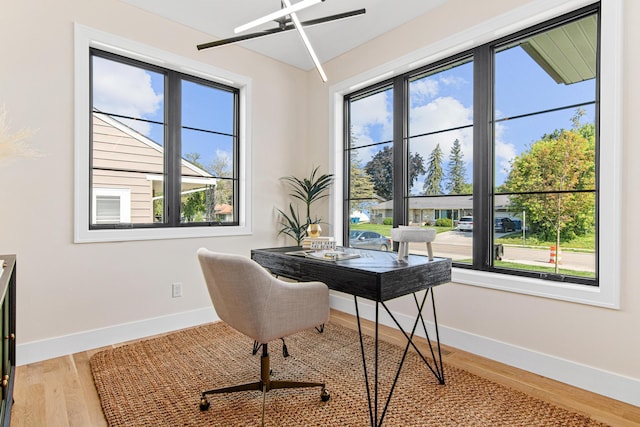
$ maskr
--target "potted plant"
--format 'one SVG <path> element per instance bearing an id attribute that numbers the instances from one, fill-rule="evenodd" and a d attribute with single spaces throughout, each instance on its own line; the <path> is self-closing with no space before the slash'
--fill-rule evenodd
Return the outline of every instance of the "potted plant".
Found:
<path id="1" fill-rule="evenodd" d="M 279 234 L 284 234 L 295 240 L 297 245 L 300 246 L 305 237 L 309 235 L 312 223 L 318 225 L 322 222 L 320 217 L 311 218 L 311 205 L 318 200 L 328 196 L 328 190 L 333 182 L 334 174 L 324 174 L 318 175 L 318 171 L 319 167 L 315 167 L 308 178 L 300 179 L 294 176 L 289 176 L 281 178 L 291 186 L 292 191 L 289 195 L 303 202 L 306 209 L 306 217 L 301 217 L 299 213 L 298 208 L 294 203 L 289 203 L 289 207 L 288 211 L 278 210 L 281 217 Z"/>

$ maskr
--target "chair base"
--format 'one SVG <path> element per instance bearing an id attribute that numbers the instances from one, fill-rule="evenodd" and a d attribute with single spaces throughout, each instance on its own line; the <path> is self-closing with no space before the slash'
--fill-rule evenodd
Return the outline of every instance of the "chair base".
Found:
<path id="1" fill-rule="evenodd" d="M 262 344 L 261 369 L 261 377 L 260 381 L 220 388 L 203 391 L 201 395 L 199 407 L 201 411 L 209 410 L 210 404 L 206 396 L 212 394 L 232 393 L 246 391 L 261 391 L 264 393 L 274 389 L 297 388 L 321 387 L 321 399 L 324 403 L 330 399 L 330 394 L 325 387 L 325 383 L 292 381 L 271 380 L 270 364 L 270 360 L 267 348 L 267 344 Z"/>

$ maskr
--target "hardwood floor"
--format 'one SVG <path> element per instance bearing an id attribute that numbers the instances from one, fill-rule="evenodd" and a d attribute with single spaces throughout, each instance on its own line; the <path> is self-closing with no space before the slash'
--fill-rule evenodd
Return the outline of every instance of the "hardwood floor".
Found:
<path id="1" fill-rule="evenodd" d="M 93 381 L 89 365 L 89 358 L 102 348 L 17 367 L 11 424 L 14 427 L 70 426 L 87 427 L 107 426 Z M 448 364 L 524 392 L 541 399 L 576 412 L 586 414 L 597 420 L 616 426 L 640 426 L 640 408 L 601 396 L 471 354 L 454 348 L 443 346 L 443 360 Z M 332 309 L 331 322 L 355 329 L 357 325 L 353 316 Z M 402 346 L 404 338 L 399 332 L 391 328 L 381 327 L 381 338 Z M 365 322 L 363 328 L 368 334 L 373 332 L 372 322 Z"/>

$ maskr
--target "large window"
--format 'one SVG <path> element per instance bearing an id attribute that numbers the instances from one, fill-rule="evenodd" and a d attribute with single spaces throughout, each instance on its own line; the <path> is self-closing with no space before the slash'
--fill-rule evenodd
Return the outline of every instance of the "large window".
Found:
<path id="1" fill-rule="evenodd" d="M 173 227 L 191 225 L 234 225 L 238 223 L 238 116 L 238 89 L 98 50 L 91 50 L 91 88 L 90 189 L 92 196 L 91 228 L 98 229 L 131 227 Z M 107 189 L 115 189 L 130 195 L 127 203 L 119 196 L 103 196 Z M 121 214 L 125 206 L 129 210 Z"/>
<path id="2" fill-rule="evenodd" d="M 345 165 L 345 204 L 344 239 L 350 230 L 373 230 L 390 237 L 390 227 L 405 224 L 436 228 L 439 234 L 433 247 L 438 255 L 452 257 L 455 267 L 561 282 L 599 286 L 598 261 L 599 221 L 598 209 L 599 169 L 600 12 L 596 4 L 400 75 L 382 83 L 347 94 L 344 99 Z M 417 245 L 411 251 L 421 254 L 427 250 Z"/>

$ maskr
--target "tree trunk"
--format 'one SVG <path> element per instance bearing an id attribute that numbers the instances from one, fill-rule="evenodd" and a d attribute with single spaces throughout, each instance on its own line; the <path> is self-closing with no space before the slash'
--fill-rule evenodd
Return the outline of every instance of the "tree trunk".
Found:
<path id="1" fill-rule="evenodd" d="M 560 256 L 561 258 L 560 252 L 561 254 L 560 243 L 560 234 L 561 230 L 559 226 L 557 227 L 556 228 L 556 246 L 555 267 L 555 273 L 558 274 L 559 272 Z"/>

